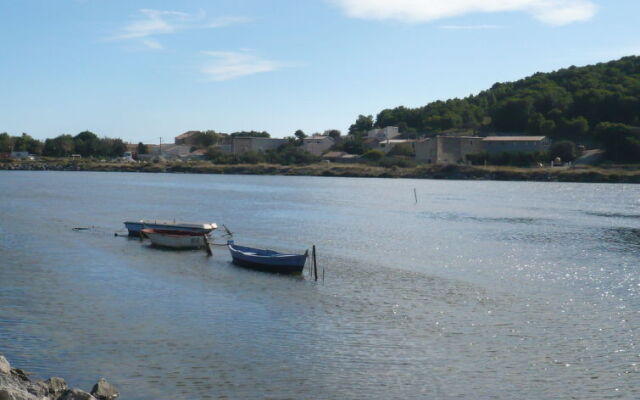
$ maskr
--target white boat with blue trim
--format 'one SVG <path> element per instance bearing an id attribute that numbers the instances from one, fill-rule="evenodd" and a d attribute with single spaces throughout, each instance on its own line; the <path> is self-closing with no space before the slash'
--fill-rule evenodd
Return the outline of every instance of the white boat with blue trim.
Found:
<path id="1" fill-rule="evenodd" d="M 167 230 L 189 232 L 199 234 L 209 234 L 217 228 L 218 226 L 214 223 L 181 222 L 160 220 L 141 220 L 137 221 L 125 221 L 124 224 L 128 231 L 129 236 L 139 236 L 144 228 L 160 230 Z"/>

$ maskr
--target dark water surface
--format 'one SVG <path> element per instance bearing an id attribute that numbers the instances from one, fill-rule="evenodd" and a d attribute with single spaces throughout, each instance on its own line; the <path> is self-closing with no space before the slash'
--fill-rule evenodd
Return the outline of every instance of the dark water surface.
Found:
<path id="1" fill-rule="evenodd" d="M 640 398 L 640 185 L 490 182 L 72 172 L 0 172 L 0 349 L 13 363 L 42 377 L 63 376 L 73 385 L 87 389 L 102 375 L 119 388 L 123 399 L 202 399 L 213 398 L 424 399 L 569 399 Z M 324 286 L 303 278 L 277 276 L 236 268 L 224 247 L 216 247 L 212 259 L 202 251 L 172 252 L 153 249 L 135 240 L 113 236 L 127 218 L 169 218 L 225 223 L 235 232 L 237 243 L 294 251 L 318 245 L 320 267 L 327 271 Z M 414 203 L 413 188 L 417 189 L 419 204 Z M 79 227 L 94 227 L 87 231 L 72 231 Z"/>

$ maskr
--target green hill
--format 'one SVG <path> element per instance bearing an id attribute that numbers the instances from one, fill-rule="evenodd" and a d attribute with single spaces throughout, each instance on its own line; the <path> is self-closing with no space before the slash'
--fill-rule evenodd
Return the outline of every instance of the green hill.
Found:
<path id="1" fill-rule="evenodd" d="M 449 130 L 472 130 L 480 134 L 514 132 L 535 135 L 545 135 L 557 140 L 571 140 L 578 143 L 606 145 L 602 135 L 612 131 L 612 124 L 620 130 L 625 130 L 627 126 L 640 126 L 640 56 L 631 56 L 615 61 L 583 67 L 572 67 L 549 73 L 540 73 L 514 82 L 496 83 L 489 89 L 463 99 L 455 99 L 434 102 L 418 108 L 399 107 L 380 111 L 375 120 L 375 127 L 398 126 L 405 137 L 413 137 L 443 132 Z M 368 121 L 361 115 L 349 131 L 356 131 Z"/>

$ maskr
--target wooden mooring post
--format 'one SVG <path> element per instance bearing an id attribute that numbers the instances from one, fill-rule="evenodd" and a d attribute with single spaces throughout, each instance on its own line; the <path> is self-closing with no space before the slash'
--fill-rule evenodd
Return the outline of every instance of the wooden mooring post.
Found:
<path id="1" fill-rule="evenodd" d="M 206 234 L 203 234 L 204 243 L 205 251 L 206 251 L 208 256 L 212 256 L 213 255 L 211 247 Z"/>
<path id="2" fill-rule="evenodd" d="M 314 273 L 314 280 L 317 281 L 318 279 L 317 265 L 316 254 L 316 247 L 317 246 L 313 245 L 312 252 L 313 261 Z"/>

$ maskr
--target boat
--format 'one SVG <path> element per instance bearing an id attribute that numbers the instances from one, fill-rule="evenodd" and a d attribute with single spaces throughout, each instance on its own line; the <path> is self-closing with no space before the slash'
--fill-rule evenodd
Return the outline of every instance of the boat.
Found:
<path id="1" fill-rule="evenodd" d="M 300 274 L 304 267 L 308 255 L 308 251 L 301 255 L 297 254 L 292 254 L 280 253 L 272 250 L 260 249 L 236 245 L 233 241 L 228 241 L 227 244 L 233 260 L 233 263 L 240 266 L 262 271 L 287 274 Z"/>
<path id="2" fill-rule="evenodd" d="M 207 245 L 207 235 L 204 233 L 200 233 L 176 230 L 166 230 L 145 228 L 140 231 L 149 238 L 153 246 L 177 249 L 199 249 Z"/>
<path id="3" fill-rule="evenodd" d="M 203 234 L 208 234 L 217 229 L 217 225 L 214 223 L 205 223 L 183 222 L 156 220 L 140 220 L 138 221 L 125 221 L 124 223 L 128 231 L 129 236 L 139 236 L 141 231 L 146 228 L 152 229 L 163 230 L 181 231 Z"/>

